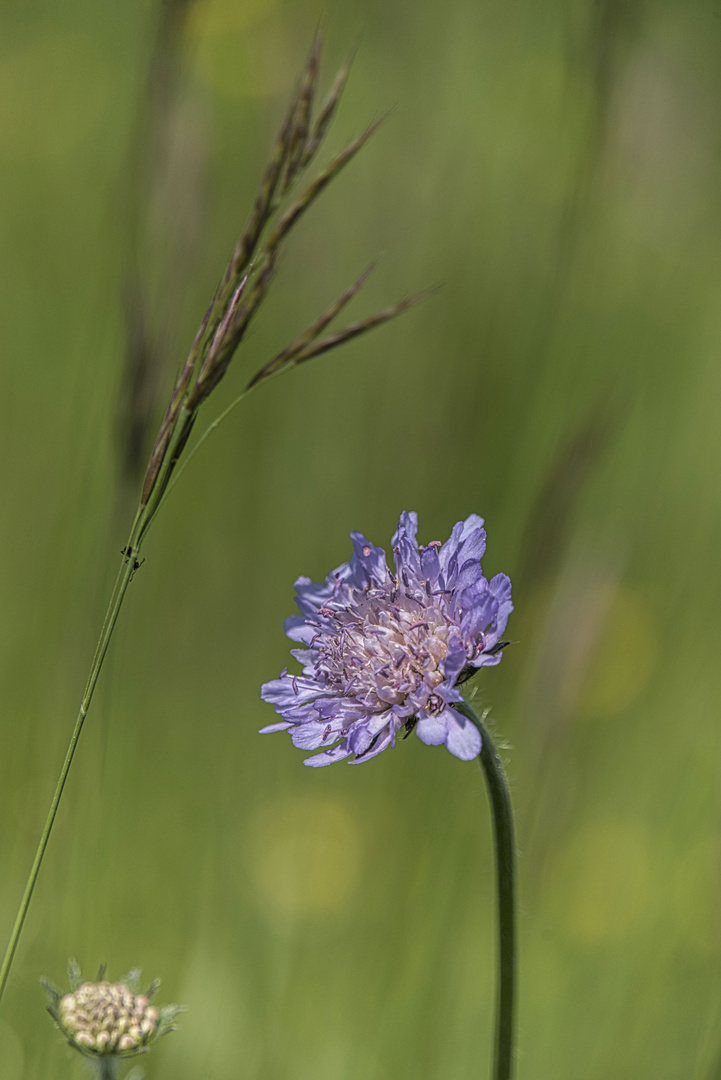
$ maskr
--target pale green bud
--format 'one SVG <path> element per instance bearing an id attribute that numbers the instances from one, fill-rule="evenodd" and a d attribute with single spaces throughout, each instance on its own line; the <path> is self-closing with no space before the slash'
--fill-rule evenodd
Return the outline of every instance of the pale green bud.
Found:
<path id="1" fill-rule="evenodd" d="M 103 967 L 96 982 L 81 982 L 78 967 L 72 961 L 70 969 L 72 988 L 69 993 L 64 994 L 44 980 L 44 984 L 50 1000 L 48 1010 L 70 1045 L 88 1057 L 127 1057 L 146 1051 L 156 1038 L 175 1028 L 173 1021 L 182 1008 L 177 1006 L 167 1006 L 159 1009 L 149 1003 L 157 986 L 156 982 L 144 993 L 137 993 L 138 971 L 131 972 L 123 982 L 111 983 L 104 979 Z"/>

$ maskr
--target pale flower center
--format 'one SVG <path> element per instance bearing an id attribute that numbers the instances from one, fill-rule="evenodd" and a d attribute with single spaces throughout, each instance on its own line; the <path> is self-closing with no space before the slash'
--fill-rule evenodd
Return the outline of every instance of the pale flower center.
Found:
<path id="1" fill-rule="evenodd" d="M 332 637 L 325 635 L 319 647 L 320 654 L 315 673 L 322 677 L 327 687 L 346 697 L 352 697 L 375 711 L 402 704 L 410 694 L 418 706 L 425 702 L 430 711 L 442 708 L 444 703 L 432 691 L 445 679 L 440 667 L 447 654 L 451 625 L 433 596 L 425 597 L 423 603 L 397 585 L 371 587 L 347 608 L 340 611 L 322 608 L 320 614 L 336 623 L 337 631 Z"/>
<path id="2" fill-rule="evenodd" d="M 108 982 L 93 983 L 85 982 L 74 993 L 66 994 L 59 1003 L 61 1026 L 77 1045 L 91 1052 L 102 1054 L 122 1053 L 141 1048 L 157 1030 L 159 1016 L 158 1010 L 150 1004 L 144 995 L 133 995 L 124 983 L 112 984 Z"/>

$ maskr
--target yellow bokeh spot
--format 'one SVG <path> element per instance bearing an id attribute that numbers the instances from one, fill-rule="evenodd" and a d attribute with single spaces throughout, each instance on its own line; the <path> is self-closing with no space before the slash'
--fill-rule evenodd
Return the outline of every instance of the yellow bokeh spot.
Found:
<path id="1" fill-rule="evenodd" d="M 565 848 L 550 855 L 544 871 L 544 887 L 551 907 L 560 925 L 570 937 L 589 945 L 620 937 L 646 908 L 650 891 L 650 873 L 647 846 L 642 829 L 630 822 L 591 824 L 576 834 Z"/>
<path id="2" fill-rule="evenodd" d="M 648 607 L 636 593 L 623 586 L 601 586 L 614 589 L 608 603 L 604 624 L 592 649 L 588 668 L 580 687 L 576 703 L 576 711 L 583 717 L 595 717 L 611 714 L 622 710 L 636 698 L 648 681 L 656 664 L 658 653 L 657 633 L 652 615 Z"/>
<path id="3" fill-rule="evenodd" d="M 700 955 L 706 956 L 712 951 L 718 951 L 721 944 L 721 843 L 716 836 L 697 841 L 674 860 L 671 894 L 675 918 L 682 936 Z"/>
<path id="4" fill-rule="evenodd" d="M 212 38 L 221 38 L 243 31 L 268 14 L 277 6 L 277 0 L 235 0 L 199 0 L 190 7 L 185 29 L 189 41 L 203 41 Z"/>
<path id="5" fill-rule="evenodd" d="M 359 881 L 363 852 L 362 836 L 355 817 L 347 805 L 340 799 L 319 796 L 285 798 L 261 808 L 251 821 L 249 833 L 249 857 L 251 874 L 263 909 L 286 918 L 326 915 L 340 910 L 352 895 Z"/>
<path id="6" fill-rule="evenodd" d="M 270 19 L 277 7 L 277 0 L 243 0 L 242 4 L 234 0 L 199 0 L 191 9 L 186 27 L 189 59 L 198 78 L 219 95 L 226 98 L 263 97 L 285 92 L 290 89 L 298 59 L 293 48 L 289 56 L 292 42 L 283 19 Z"/>
<path id="7" fill-rule="evenodd" d="M 104 58 L 88 35 L 47 29 L 23 47 L 0 59 L 0 100 L 4 103 L 0 113 L 0 155 L 50 162 L 71 156 L 81 143 L 98 132 L 106 116 L 110 100 L 110 79 Z"/>

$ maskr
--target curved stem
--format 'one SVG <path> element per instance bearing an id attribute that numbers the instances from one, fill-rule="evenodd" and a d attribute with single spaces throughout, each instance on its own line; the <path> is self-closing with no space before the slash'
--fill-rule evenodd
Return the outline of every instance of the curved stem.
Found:
<path id="1" fill-rule="evenodd" d="M 72 762 L 100 672 L 125 594 L 135 571 L 138 548 L 135 539 L 141 515 L 137 515 L 106 613 L 77 717 L 49 810 L 0 969 L 0 1000 L 3 994 L 29 907 Z"/>
<path id="2" fill-rule="evenodd" d="M 492 810 L 498 904 L 499 947 L 493 1080 L 511 1080 L 513 1063 L 516 981 L 515 869 L 515 850 L 512 808 L 509 790 L 501 758 L 485 725 L 466 701 L 454 704 L 454 708 L 478 727 L 482 740 L 480 762 L 483 769 Z"/>

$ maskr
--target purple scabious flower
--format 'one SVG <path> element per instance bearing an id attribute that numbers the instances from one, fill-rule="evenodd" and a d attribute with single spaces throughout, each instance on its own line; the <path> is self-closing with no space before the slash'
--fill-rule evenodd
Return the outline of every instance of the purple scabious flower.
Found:
<path id="1" fill-rule="evenodd" d="M 321 584 L 301 576 L 295 583 L 300 614 L 285 619 L 286 636 L 306 647 L 290 651 L 304 668 L 297 676 L 284 669 L 279 678 L 263 685 L 260 696 L 275 707 L 283 721 L 262 728 L 261 733 L 289 730 L 295 747 L 323 751 L 304 760 L 310 766 L 323 766 L 354 755 L 353 764 L 368 760 L 394 744 L 398 730 L 414 731 L 427 745 L 445 745 L 457 757 L 467 761 L 480 754 L 481 738 L 478 729 L 451 706 L 462 699 L 457 686 L 481 667 L 498 664 L 504 644 L 500 639 L 512 608 L 510 579 L 502 573 L 487 581 L 479 563 L 487 542 L 482 519 L 474 514 L 454 526 L 449 540 L 418 547 L 416 513 L 403 512 L 392 541 L 395 573 L 388 570 L 384 549 L 372 545 L 361 533 L 351 533 L 355 551 L 349 563 L 342 564 Z"/>

